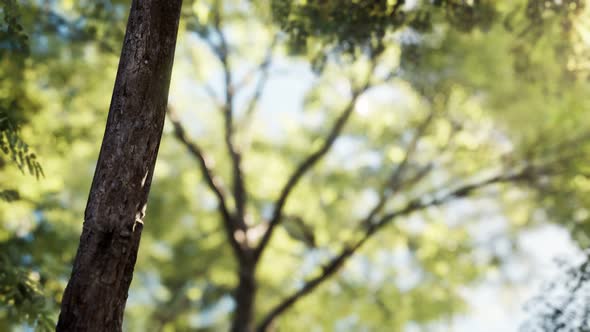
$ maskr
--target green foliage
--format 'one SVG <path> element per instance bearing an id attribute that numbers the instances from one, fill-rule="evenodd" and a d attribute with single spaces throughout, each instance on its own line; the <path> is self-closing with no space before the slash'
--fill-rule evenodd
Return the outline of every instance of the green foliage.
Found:
<path id="1" fill-rule="evenodd" d="M 514 17 L 521 15 L 526 18 L 526 27 L 519 34 L 534 34 L 537 39 L 543 34 L 545 22 L 558 19 L 565 28 L 571 25 L 571 16 L 581 11 L 585 3 L 580 0 L 554 1 L 535 0 L 517 1 L 492 1 L 484 0 L 468 1 L 446 0 L 429 1 L 423 0 L 410 1 L 400 0 L 305 1 L 293 0 L 284 1 L 272 0 L 271 5 L 273 18 L 291 37 L 291 49 L 296 52 L 305 51 L 311 40 L 318 39 L 328 45 L 333 44 L 340 51 L 350 52 L 361 47 L 380 50 L 393 31 L 410 29 L 420 33 L 435 30 L 443 26 L 463 32 L 471 32 L 475 30 L 488 31 L 496 22 L 502 22 L 512 29 L 515 28 Z"/>
<path id="2" fill-rule="evenodd" d="M 9 77 L 4 78 L 0 86 L 0 149 L 5 157 L 14 163 L 22 172 L 26 171 L 37 178 L 43 174 L 42 169 L 34 154 L 29 147 L 18 135 L 18 127 L 24 120 L 22 107 L 27 103 L 18 100 L 23 97 L 18 91 L 12 91 L 17 80 L 22 79 L 22 70 L 25 58 L 29 53 L 28 37 L 24 32 L 18 7 L 15 1 L 10 0 L 3 3 L 1 14 L 0 35 L 0 55 L 1 71 Z M 18 197 L 14 195 L 2 195 L 2 197 L 14 199 Z M 4 158 L 0 158 L 0 167 L 4 166 L 5 162 Z M 8 76 L 12 74 L 16 77 Z"/>
<path id="3" fill-rule="evenodd" d="M 296 53 L 305 50 L 308 39 L 318 38 L 329 44 L 335 43 L 338 49 L 348 52 L 363 46 L 378 50 L 384 47 L 384 40 L 389 32 L 404 28 L 411 28 L 420 32 L 429 31 L 438 24 L 444 23 L 463 31 L 469 31 L 476 28 L 488 29 L 497 15 L 495 1 L 418 1 L 408 6 L 404 0 L 396 1 L 375 1 L 367 0 L 345 1 L 277 1 L 272 1 L 273 17 L 283 29 L 287 31 L 291 38 L 291 47 Z"/>
<path id="4" fill-rule="evenodd" d="M 45 295 L 39 282 L 39 273 L 26 268 L 21 267 L 19 263 L 12 261 L 7 252 L 4 245 L 3 252 L 0 256 L 0 302 L 2 305 L 0 308 L 1 325 L 4 325 L 3 329 L 7 330 L 11 324 L 26 324 L 34 327 L 38 331 L 52 331 L 54 327 L 52 317 L 52 313 L 47 306 Z"/>
<path id="5" fill-rule="evenodd" d="M 20 18 L 19 8 L 16 0 L 8 0 L 3 1 L 0 13 L 0 60 L 12 53 L 29 53 L 28 37 L 20 21 L 21 17 Z"/>
<path id="6" fill-rule="evenodd" d="M 526 181 L 496 185 L 399 218 L 368 241 L 338 272 L 278 319 L 277 324 L 283 330 L 347 330 L 400 331 L 411 321 L 426 326 L 470 310 L 460 289 L 478 282 L 506 258 L 478 240 L 478 226 L 488 220 L 505 219 L 507 237 L 540 222 L 553 222 L 569 226 L 582 245 L 588 234 L 588 136 L 587 68 L 583 58 L 590 47 L 582 32 L 587 31 L 588 8 L 566 1 L 539 8 L 537 1 L 422 1 L 414 7 L 396 6 L 395 1 L 225 1 L 185 1 L 170 100 L 189 136 L 205 152 L 218 181 L 230 188 L 232 168 L 223 134 L 224 68 L 218 53 L 225 50 L 234 93 L 235 143 L 240 149 L 248 193 L 247 218 L 253 242 L 267 226 L 268 213 L 289 175 L 306 156 L 319 148 L 334 122 L 351 101 L 350 90 L 362 87 L 368 77 L 371 87 L 353 102 L 354 112 L 330 152 L 302 178 L 286 205 L 285 216 L 258 268 L 257 319 L 262 318 L 279 300 L 300 288 L 303 280 L 322 274 L 321 264 L 333 258 L 345 244 L 358 239 L 368 226 L 357 222 L 369 210 L 393 170 L 400 166 L 418 138 L 406 169 L 384 212 L 399 210 L 416 199 L 427 201 L 459 186 L 499 172 L 528 165 L 538 166 Z M 18 1 L 21 16 L 14 16 L 28 36 L 29 53 L 1 57 L 0 103 L 17 133 L 23 156 L 42 155 L 45 177 L 25 176 L 18 167 L 0 167 L 0 188 L 15 188 L 0 191 L 0 210 L 0 250 L 4 264 L 0 265 L 0 331 L 25 325 L 40 326 L 56 318 L 60 296 L 70 271 L 108 107 L 128 8 L 128 1 L 61 1 L 41 8 L 36 1 Z M 166 124 L 125 321 L 126 331 L 227 330 L 232 311 L 231 296 L 237 280 L 237 267 L 212 195 L 195 159 Z M 227 39 L 228 49 L 221 48 L 220 31 Z M 18 159 L 23 171 L 28 172 L 26 159 Z"/>
<path id="7" fill-rule="evenodd" d="M 0 148 L 4 155 L 10 158 L 22 172 L 26 172 L 38 178 L 44 174 L 40 164 L 37 160 L 35 154 L 30 150 L 28 145 L 18 136 L 17 129 L 14 125 L 12 125 L 8 117 L 0 111 Z M 13 199 L 18 198 L 18 196 L 10 195 Z"/>

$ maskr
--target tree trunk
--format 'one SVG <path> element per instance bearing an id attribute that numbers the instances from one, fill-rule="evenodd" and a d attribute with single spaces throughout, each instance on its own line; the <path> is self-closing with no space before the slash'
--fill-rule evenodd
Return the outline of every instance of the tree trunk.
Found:
<path id="1" fill-rule="evenodd" d="M 256 267 L 256 263 L 249 259 L 244 259 L 240 262 L 239 277 L 239 283 L 235 291 L 234 297 L 236 304 L 236 310 L 234 314 L 231 331 L 234 332 L 252 332 L 254 329 L 254 310 L 256 290 L 257 287 L 255 273 Z"/>
<path id="2" fill-rule="evenodd" d="M 86 208 L 82 233 L 70 280 L 63 296 L 57 331 L 121 331 L 124 310 L 138 250 L 147 200 L 163 127 L 182 0 L 133 0 L 110 107 L 104 136 Z"/>

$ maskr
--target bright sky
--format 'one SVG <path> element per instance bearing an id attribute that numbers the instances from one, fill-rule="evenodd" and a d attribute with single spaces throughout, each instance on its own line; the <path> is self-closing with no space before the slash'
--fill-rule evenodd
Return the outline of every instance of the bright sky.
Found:
<path id="1" fill-rule="evenodd" d="M 476 331 L 481 332 L 516 331 L 523 320 L 528 317 L 524 309 L 525 303 L 538 293 L 542 283 L 553 279 L 558 271 L 555 262 L 555 258 L 564 258 L 571 259 L 582 254 L 571 239 L 567 231 L 557 226 L 547 225 L 523 233 L 517 241 L 523 254 L 509 262 L 503 272 L 512 282 L 512 286 L 502 283 L 501 274 L 491 275 L 479 286 L 465 291 L 466 298 L 471 299 L 472 313 L 466 317 L 456 319 L 451 331 L 464 332 Z"/>

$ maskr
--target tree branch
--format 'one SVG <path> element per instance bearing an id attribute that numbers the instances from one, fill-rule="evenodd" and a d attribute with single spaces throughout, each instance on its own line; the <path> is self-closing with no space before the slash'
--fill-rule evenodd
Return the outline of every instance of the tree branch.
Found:
<path id="1" fill-rule="evenodd" d="M 247 192 L 245 186 L 245 181 L 242 170 L 241 163 L 241 155 L 234 146 L 233 139 L 235 129 L 233 121 L 234 119 L 234 90 L 232 84 L 232 74 L 228 57 L 228 44 L 224 35 L 220 27 L 220 21 L 216 18 L 214 26 L 220 40 L 220 45 L 217 49 L 216 53 L 222 66 L 224 75 L 225 97 L 225 103 L 223 108 L 224 122 L 224 134 L 225 142 L 230 158 L 232 165 L 232 190 L 236 208 L 236 218 L 237 227 L 246 234 L 247 226 L 245 222 L 245 211 L 247 199 Z"/>
<path id="2" fill-rule="evenodd" d="M 276 45 L 278 41 L 278 35 L 275 35 L 271 43 L 263 60 L 257 67 L 255 71 L 260 73 L 260 77 L 257 83 L 253 94 L 244 112 L 244 117 L 242 121 L 242 125 L 247 125 L 249 122 L 255 110 L 259 100 L 263 92 L 269 77 L 269 70 L 271 62 L 273 49 Z M 248 74 L 245 79 L 238 87 L 242 84 L 249 80 L 252 74 Z"/>
<path id="3" fill-rule="evenodd" d="M 524 168 L 522 171 L 511 174 L 503 174 L 492 177 L 482 181 L 464 185 L 452 190 L 446 194 L 426 202 L 416 199 L 410 202 L 403 208 L 385 215 L 375 222 L 370 224 L 365 230 L 365 234 L 355 243 L 347 245 L 341 250 L 339 254 L 323 266 L 321 274 L 305 282 L 302 288 L 298 290 L 283 300 L 270 311 L 263 319 L 257 328 L 257 332 L 265 332 L 273 321 L 292 306 L 300 299 L 309 293 L 333 275 L 337 273 L 340 268 L 357 250 L 379 230 L 393 220 L 399 217 L 408 215 L 414 212 L 431 207 L 438 206 L 453 200 L 466 197 L 474 191 L 493 184 L 529 180 L 535 172 L 530 168 Z M 372 215 L 370 214 L 360 222 L 361 225 L 368 224 L 367 219 Z"/>
<path id="4" fill-rule="evenodd" d="M 326 155 L 333 145 L 336 140 L 340 135 L 345 125 L 353 112 L 356 101 L 361 94 L 369 88 L 368 83 L 361 88 L 353 92 L 352 98 L 340 115 L 333 126 L 321 147 L 307 157 L 294 171 L 283 188 L 275 205 L 268 227 L 254 253 L 255 260 L 259 260 L 271 237 L 276 226 L 280 223 L 284 206 L 285 206 L 289 196 L 302 177 L 320 160 Z"/>
<path id="5" fill-rule="evenodd" d="M 216 108 L 221 109 L 224 107 L 222 102 L 220 100 L 216 93 L 214 88 L 210 85 L 206 83 L 203 83 L 202 86 L 205 92 L 209 97 Z"/>
<path id="6" fill-rule="evenodd" d="M 202 82 L 202 87 L 206 95 L 209 97 L 216 108 L 221 109 L 223 108 L 223 103 L 220 99 L 215 90 L 211 85 L 206 82 Z M 200 39 L 208 46 L 215 57 L 219 57 L 219 50 L 217 46 L 213 44 L 212 40 L 205 38 Z M 191 52 L 187 52 L 190 57 L 190 61 L 193 65 L 194 68 L 198 68 L 196 59 L 195 55 Z"/>
<path id="7" fill-rule="evenodd" d="M 169 106 L 167 111 L 171 122 L 174 128 L 174 132 L 175 136 L 199 162 L 201 172 L 209 188 L 212 190 L 218 201 L 218 209 L 221 215 L 223 221 L 226 234 L 230 243 L 236 254 L 240 257 L 243 255 L 243 249 L 236 239 L 234 233 L 237 229 L 234 219 L 228 209 L 224 190 L 222 185 L 214 174 L 210 166 L 210 161 L 204 154 L 201 148 L 187 137 L 184 128 L 180 122 L 177 115 Z"/>
<path id="8" fill-rule="evenodd" d="M 418 143 L 423 136 L 426 130 L 434 118 L 434 111 L 430 111 L 424 121 L 416 128 L 416 133 L 406 149 L 403 159 L 394 170 L 380 193 L 379 199 L 377 203 L 364 220 L 371 221 L 377 214 L 381 212 L 387 201 L 391 196 L 400 189 L 401 181 L 409 162 L 416 150 Z M 429 167 L 424 169 L 424 172 L 420 172 L 416 175 L 418 180 L 427 174 L 431 168 Z"/>
<path id="9" fill-rule="evenodd" d="M 527 181 L 532 180 L 534 176 L 539 174 L 531 167 L 525 167 L 517 172 L 497 175 L 478 182 L 469 183 L 454 189 L 444 194 L 427 201 L 423 201 L 420 197 L 410 201 L 403 209 L 386 214 L 368 228 L 366 234 L 370 236 L 394 219 L 401 216 L 407 215 L 416 211 L 432 207 L 436 207 L 457 199 L 468 197 L 472 192 L 494 184 Z M 432 196 L 430 195 L 422 195 L 425 196 Z"/>
<path id="10" fill-rule="evenodd" d="M 272 39 L 268 46 L 264 56 L 261 62 L 253 68 L 246 74 L 244 76 L 238 83 L 234 84 L 234 91 L 237 91 L 241 89 L 245 86 L 249 84 L 250 82 L 258 72 L 262 72 L 266 70 L 270 66 L 271 60 L 273 53 L 273 51 L 279 40 L 278 34 L 275 34 Z"/>
<path id="11" fill-rule="evenodd" d="M 339 270 L 348 257 L 352 255 L 356 249 L 350 248 L 345 248 L 338 256 L 333 259 L 322 268 L 322 273 L 318 276 L 307 281 L 302 288 L 286 298 L 271 310 L 263 319 L 256 329 L 257 332 L 266 332 L 270 325 L 277 317 L 288 309 L 304 296 L 308 294 L 329 277 Z"/>
<path id="12" fill-rule="evenodd" d="M 365 220 L 368 221 L 372 220 L 378 213 L 380 213 L 390 197 L 403 188 L 408 188 L 414 185 L 428 175 L 432 170 L 434 166 L 434 160 L 421 167 L 411 176 L 405 179 L 403 177 L 405 170 L 409 161 L 414 153 L 418 143 L 431 123 L 434 118 L 434 111 L 431 111 L 422 123 L 417 127 L 415 136 L 406 150 L 403 161 L 401 162 L 392 175 L 388 183 L 384 188 L 380 195 L 379 201 L 370 213 Z M 445 144 L 438 152 L 440 156 L 449 149 L 457 132 L 461 130 L 461 126 L 453 125 Z"/>

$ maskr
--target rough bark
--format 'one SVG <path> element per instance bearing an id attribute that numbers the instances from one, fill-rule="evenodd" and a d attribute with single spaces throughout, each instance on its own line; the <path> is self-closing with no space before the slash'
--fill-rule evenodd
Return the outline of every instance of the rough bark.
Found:
<path id="1" fill-rule="evenodd" d="M 255 299 L 257 288 L 257 284 L 255 275 L 256 263 L 251 259 L 244 259 L 240 262 L 239 275 L 239 282 L 235 292 L 234 297 L 236 304 L 236 308 L 234 314 L 231 331 L 234 332 L 250 332 L 254 331 L 254 315 Z"/>
<path id="2" fill-rule="evenodd" d="M 103 140 L 86 208 L 82 233 L 70 280 L 63 296 L 57 331 L 121 331 L 124 310 L 138 250 L 147 200 L 163 127 L 182 0 L 134 0 L 132 4 Z"/>

